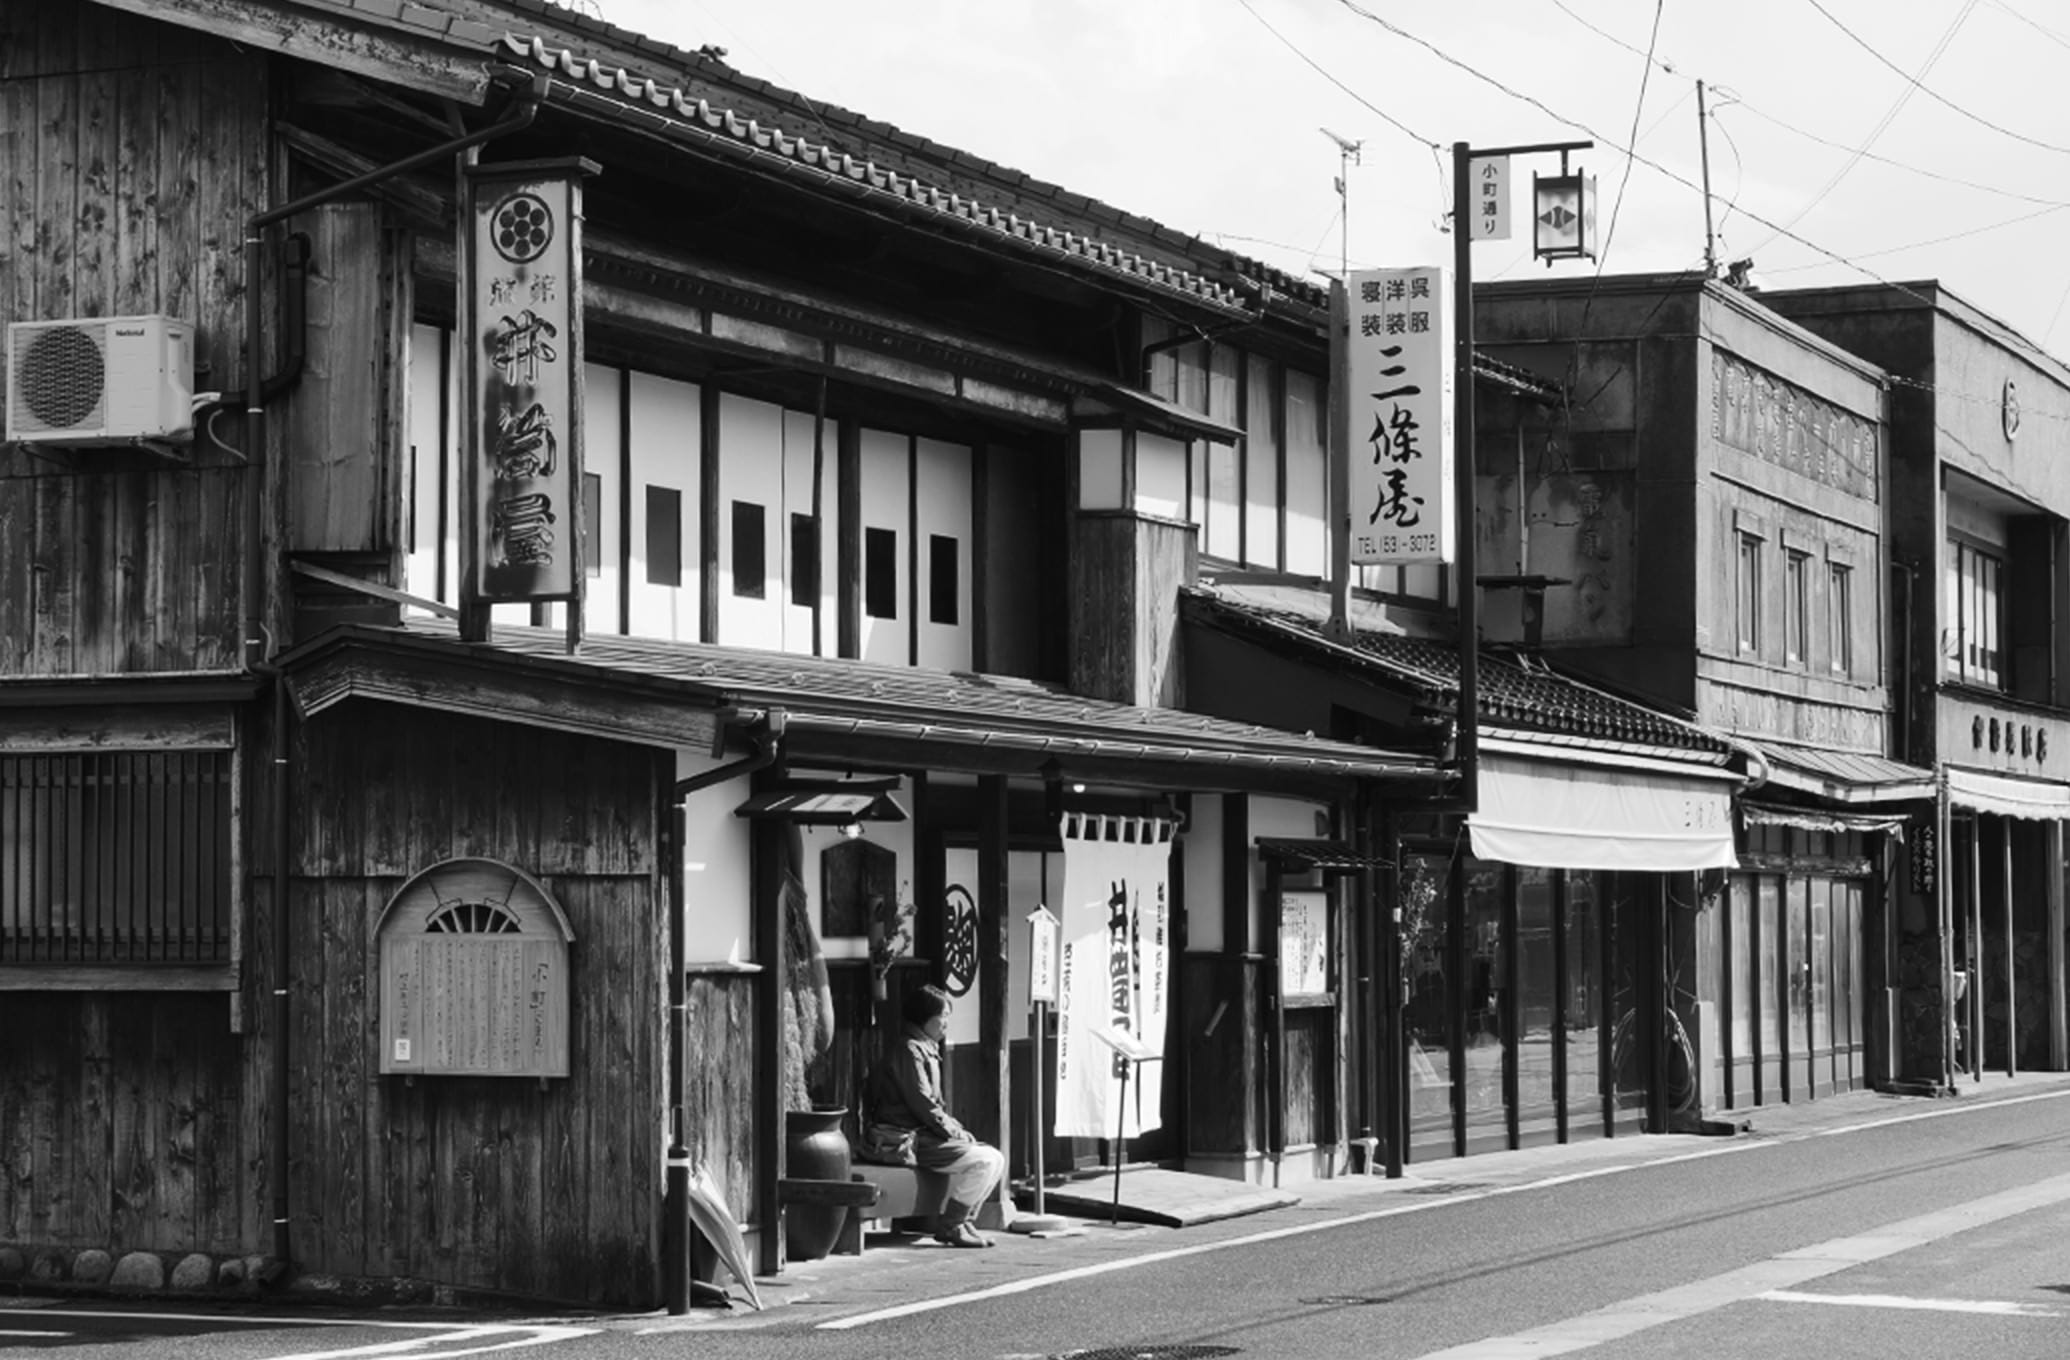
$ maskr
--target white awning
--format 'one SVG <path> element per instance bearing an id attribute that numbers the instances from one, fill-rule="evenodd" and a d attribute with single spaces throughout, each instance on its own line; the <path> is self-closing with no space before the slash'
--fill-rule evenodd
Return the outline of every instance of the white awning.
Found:
<path id="1" fill-rule="evenodd" d="M 1946 773 L 1949 801 L 1952 806 L 1991 815 L 2030 820 L 2070 819 L 2070 784 L 2036 781 L 1948 767 Z"/>
<path id="2" fill-rule="evenodd" d="M 1482 753 L 1478 772 L 1479 809 L 1468 818 L 1473 853 L 1479 858 L 1541 867 L 1672 872 L 1734 867 L 1737 861 L 1730 807 L 1731 779 L 1490 756 Z"/>

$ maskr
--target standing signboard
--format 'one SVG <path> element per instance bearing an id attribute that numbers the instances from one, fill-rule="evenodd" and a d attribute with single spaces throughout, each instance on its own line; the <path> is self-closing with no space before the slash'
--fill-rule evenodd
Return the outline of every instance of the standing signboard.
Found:
<path id="1" fill-rule="evenodd" d="M 1355 564 L 1405 564 L 1453 561 L 1454 550 L 1452 407 L 1455 364 L 1445 325 L 1449 304 L 1444 272 L 1434 266 L 1352 272 L 1349 287 L 1350 315 L 1344 360 L 1351 427 L 1348 446 L 1351 559 Z"/>

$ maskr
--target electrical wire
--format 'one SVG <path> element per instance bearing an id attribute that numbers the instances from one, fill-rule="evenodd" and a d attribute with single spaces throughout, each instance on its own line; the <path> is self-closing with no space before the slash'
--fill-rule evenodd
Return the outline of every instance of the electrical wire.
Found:
<path id="1" fill-rule="evenodd" d="M 1932 99 L 1965 118 L 1989 129 L 2028 145 L 2063 154 L 2070 154 L 2070 147 L 2040 140 L 1993 122 L 1946 98 L 1907 74 L 1830 12 L 1819 0 L 1804 0 L 1813 8 L 1876 60 L 1907 80 Z"/>
<path id="2" fill-rule="evenodd" d="M 1238 4 L 1299 59 L 1365 108 L 1405 135 L 1423 145 L 1437 150 L 1439 143 L 1422 135 L 1394 116 L 1371 102 L 1322 66 L 1284 35 L 1258 12 L 1248 0 L 1237 0 Z"/>
<path id="3" fill-rule="evenodd" d="M 1848 158 L 1784 225 L 1784 229 L 1794 226 L 1811 212 L 1860 162 L 1866 153 L 1889 127 L 1914 94 L 1923 88 L 1922 79 L 1942 57 L 1977 4 L 1977 0 L 1968 0 L 1947 27 L 1916 73 L 1907 76 L 1909 84 L 1901 91 L 1858 147 L 1852 149 Z M 1756 255 L 1777 237 L 1772 235 L 1754 246 L 1752 253 Z"/>
<path id="4" fill-rule="evenodd" d="M 1547 115 L 1563 126 L 1574 128 L 1613 150 L 1619 151 L 1698 194 L 1703 189 L 1684 175 L 1605 136 L 1586 123 L 1555 110 L 1537 97 L 1516 89 L 1443 50 L 1431 42 L 1366 9 L 1351 0 L 1338 0 L 1339 5 L 1425 50 L 1450 65 Z M 1881 285 L 1932 307 L 1934 300 L 1903 284 L 1887 279 L 1857 262 L 1743 207 L 1740 214 L 1838 265 L 1842 265 Z M 2016 348 L 2025 349 L 2060 370 L 2062 363 L 2027 337 L 2008 327 L 2007 332 Z"/>
<path id="5" fill-rule="evenodd" d="M 2013 218 L 1930 239 L 1854 254 L 1853 259 L 1871 259 L 1968 238 L 1998 230 L 2070 209 L 2070 204 L 2057 204 L 2038 209 Z M 1765 274 L 1773 276 L 1826 267 L 1821 262 L 1766 270 Z"/>

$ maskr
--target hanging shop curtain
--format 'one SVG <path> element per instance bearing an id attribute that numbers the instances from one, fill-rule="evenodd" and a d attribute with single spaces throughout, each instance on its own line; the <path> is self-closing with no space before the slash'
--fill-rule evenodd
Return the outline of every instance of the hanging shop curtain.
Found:
<path id="1" fill-rule="evenodd" d="M 1062 820 L 1065 898 L 1061 914 L 1054 1134 L 1073 1137 L 1133 1137 L 1160 1124 L 1161 1058 L 1136 1063 L 1130 1071 L 1125 1110 L 1120 1109 L 1123 1054 L 1163 1053 L 1168 1005 L 1168 875 L 1174 823 L 1163 819 L 1066 813 Z"/>
<path id="2" fill-rule="evenodd" d="M 1731 782 L 1620 767 L 1514 759 L 1482 753 L 1478 774 L 1479 808 L 1468 818 L 1473 854 L 1482 859 L 1553 868 L 1674 872 L 1734 866 L 1737 862 L 1730 811 Z"/>
<path id="3" fill-rule="evenodd" d="M 1949 768 L 1946 772 L 1949 801 L 1952 806 L 1991 815 L 2030 820 L 2070 819 L 2070 785 L 2022 779 L 1967 770 Z"/>

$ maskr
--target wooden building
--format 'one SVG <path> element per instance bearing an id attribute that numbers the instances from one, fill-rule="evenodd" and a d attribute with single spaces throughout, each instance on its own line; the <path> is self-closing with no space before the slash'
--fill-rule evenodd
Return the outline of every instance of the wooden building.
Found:
<path id="1" fill-rule="evenodd" d="M 638 1307 L 669 1298 L 683 1268 L 663 1194 L 686 1163 L 710 1173 L 769 1271 L 783 1265 L 784 1113 L 804 1104 L 852 1108 L 876 1032 L 908 984 L 938 977 L 961 991 L 949 1065 L 968 1123 L 1027 1166 L 1026 914 L 1068 890 L 1067 826 L 1183 828 L 1170 861 L 1169 1013 L 1157 1127 L 1124 1149 L 1081 1138 L 1051 1148 L 1052 1170 L 1124 1155 L 1243 1176 L 1340 1172 L 1385 1115 L 1356 963 L 1373 948 L 1374 834 L 1388 808 L 1443 792 L 1439 755 L 1188 711 L 1177 598 L 1203 561 L 1313 574 L 1327 518 L 1321 292 L 1207 243 L 575 13 L 519 0 L 23 3 L 1 12 L 0 132 L 15 186 L 0 315 L 47 327 L 10 337 L 0 525 L 0 1018 L 50 1039 L 0 1056 L 0 1242 L 40 1254 L 59 1277 L 85 1249 L 203 1259 L 227 1283 L 256 1255 L 284 1267 Z M 469 611 L 470 423 L 465 168 L 582 161 L 579 422 L 558 432 L 578 480 L 553 529 L 581 573 L 577 600 Z M 1259 915 L 1283 888 L 1304 897 L 1304 1017 L 1283 1029 Z M 95 402 L 144 393 L 141 416 Z"/>

